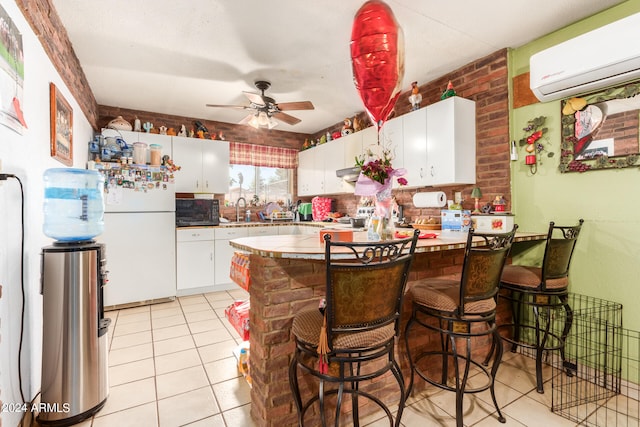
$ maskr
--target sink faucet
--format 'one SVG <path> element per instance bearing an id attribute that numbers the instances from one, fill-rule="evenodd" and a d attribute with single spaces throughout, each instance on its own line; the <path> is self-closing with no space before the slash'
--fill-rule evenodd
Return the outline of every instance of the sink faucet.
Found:
<path id="1" fill-rule="evenodd" d="M 243 203 L 243 208 L 246 208 L 247 204 L 246 203 L 246 199 L 243 197 L 239 197 L 236 202 L 236 212 L 237 222 L 240 222 L 241 220 L 241 216 L 239 208 L 240 208 L 240 201 L 244 202 Z"/>

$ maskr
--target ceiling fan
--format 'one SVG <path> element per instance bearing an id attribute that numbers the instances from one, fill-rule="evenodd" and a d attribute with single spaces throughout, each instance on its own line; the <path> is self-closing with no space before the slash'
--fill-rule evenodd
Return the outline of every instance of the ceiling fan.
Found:
<path id="1" fill-rule="evenodd" d="M 249 106 L 226 105 L 206 104 L 206 106 L 211 107 L 231 108 L 249 110 L 253 110 L 249 115 L 239 122 L 239 124 L 247 124 L 255 128 L 266 127 L 270 129 L 278 125 L 274 118 L 282 121 L 290 125 L 294 125 L 302 121 L 295 117 L 285 113 L 282 111 L 301 110 L 313 110 L 315 106 L 309 101 L 276 103 L 274 99 L 263 94 L 272 84 L 267 81 L 255 81 L 256 88 L 261 91 L 261 94 L 243 91 L 244 95 L 251 101 Z"/>

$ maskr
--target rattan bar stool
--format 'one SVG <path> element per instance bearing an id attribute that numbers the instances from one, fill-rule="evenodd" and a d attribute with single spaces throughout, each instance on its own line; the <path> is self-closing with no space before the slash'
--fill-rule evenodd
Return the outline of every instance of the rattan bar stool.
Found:
<path id="1" fill-rule="evenodd" d="M 469 232 L 464 255 L 464 263 L 459 279 L 448 276 L 430 278 L 413 285 L 408 292 L 413 300 L 411 317 L 406 326 L 404 337 L 411 370 L 411 374 L 407 394 L 409 396 L 413 388 L 415 374 L 434 386 L 456 392 L 456 422 L 459 427 L 463 426 L 463 398 L 465 393 L 476 393 L 489 389 L 498 414 L 498 420 L 502 423 L 506 422 L 497 403 L 494 388 L 495 378 L 502 356 L 502 343 L 495 324 L 497 295 L 501 274 L 517 229 L 517 224 L 511 232 L 498 234 L 485 234 L 475 233 L 473 229 Z M 415 326 L 420 326 L 439 333 L 441 348 L 413 355 L 409 343 L 409 336 Z M 490 370 L 473 359 L 472 350 L 477 337 L 491 336 L 495 356 Z M 469 387 L 468 382 L 470 370 L 472 366 L 480 369 L 486 377 L 486 382 Z M 433 378 L 425 371 L 439 360 L 441 364 L 441 378 Z M 452 377 L 448 374 L 452 365 L 454 371 Z"/>
<path id="2" fill-rule="evenodd" d="M 327 425 L 327 397 L 336 395 L 334 426 L 338 426 L 344 394 L 351 395 L 352 425 L 359 426 L 359 397 L 369 399 L 383 409 L 392 425 L 399 426 L 406 399 L 403 375 L 395 358 L 395 340 L 398 335 L 400 311 L 409 270 L 414 254 L 419 231 L 417 229 L 412 237 L 400 240 L 358 243 L 352 242 L 332 242 L 329 235 L 325 235 L 326 283 L 326 306 L 323 313 L 318 309 L 303 311 L 295 315 L 291 328 L 296 347 L 289 369 L 289 381 L 298 413 L 299 426 L 303 425 L 307 411 L 312 407 L 317 407 L 317 413 L 323 426 Z M 380 377 L 390 371 L 399 385 L 398 408 L 395 423 L 391 412 L 380 398 L 361 389 L 359 383 Z M 308 373 L 319 380 L 318 392 L 303 403 L 300 389 L 298 375 L 299 371 Z"/>
<path id="3" fill-rule="evenodd" d="M 511 351 L 515 352 L 519 345 L 535 351 L 536 365 L 536 388 L 539 393 L 544 393 L 542 367 L 543 352 L 558 350 L 564 363 L 564 344 L 572 325 L 573 313 L 568 301 L 569 269 L 576 242 L 583 223 L 581 218 L 576 226 L 557 226 L 554 222 L 550 223 L 541 267 L 514 265 L 505 266 L 501 281 L 500 288 L 509 292 L 501 292 L 500 298 L 511 302 L 512 314 L 512 323 L 498 325 L 500 331 L 508 331 L 507 335 L 503 334 L 503 339 L 512 344 Z M 561 306 L 565 311 L 564 325 L 561 334 L 550 329 L 553 319 L 551 312 Z M 567 374 L 572 375 L 571 368 L 567 366 Z M 531 331 L 527 335 L 524 331 Z"/>

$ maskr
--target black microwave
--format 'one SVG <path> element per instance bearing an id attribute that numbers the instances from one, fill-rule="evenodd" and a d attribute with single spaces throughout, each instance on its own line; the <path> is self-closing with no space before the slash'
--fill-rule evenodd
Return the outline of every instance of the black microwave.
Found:
<path id="1" fill-rule="evenodd" d="M 175 215 L 177 227 L 196 226 L 214 226 L 219 225 L 219 200 L 215 199 L 176 199 L 176 208 Z"/>

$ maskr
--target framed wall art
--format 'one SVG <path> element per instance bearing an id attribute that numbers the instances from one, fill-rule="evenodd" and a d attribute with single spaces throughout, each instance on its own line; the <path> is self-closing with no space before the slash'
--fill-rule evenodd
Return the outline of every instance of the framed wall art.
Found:
<path id="1" fill-rule="evenodd" d="M 51 156 L 66 165 L 73 166 L 73 142 L 72 138 L 73 120 L 73 111 L 70 105 L 65 99 L 54 84 L 50 82 L 50 134 Z"/>
<path id="2" fill-rule="evenodd" d="M 1 34 L 0 41 L 0 124 L 6 126 L 19 134 L 23 134 L 23 129 L 27 127 L 22 109 L 25 66 L 22 37 L 13 21 L 4 8 L 0 4 L 0 30 Z"/>

